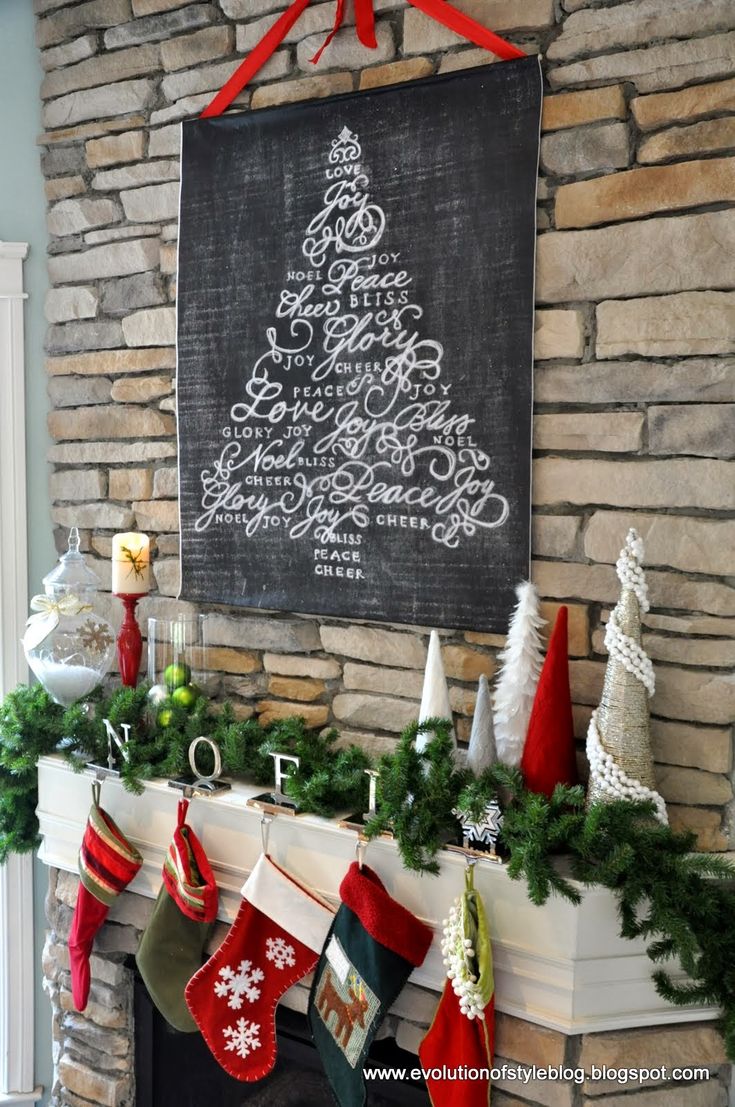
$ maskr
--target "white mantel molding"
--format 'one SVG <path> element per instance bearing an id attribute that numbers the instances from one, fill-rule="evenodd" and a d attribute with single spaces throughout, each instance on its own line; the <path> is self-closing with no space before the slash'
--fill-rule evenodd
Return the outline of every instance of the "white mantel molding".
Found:
<path id="1" fill-rule="evenodd" d="M 18 242 L 0 241 L 0 258 L 6 258 L 12 260 L 23 260 L 27 257 L 29 248 L 28 243 L 22 242 Z"/>
<path id="2" fill-rule="evenodd" d="M 643 944 L 619 937 L 615 901 L 607 889 L 579 887 L 583 902 L 577 907 L 557 898 L 538 908 L 527 898 L 525 881 L 511 881 L 504 867 L 481 860 L 475 869 L 475 884 L 485 900 L 493 940 L 497 1010 L 570 1034 L 709 1019 L 717 1013 L 713 1009 L 672 1007 L 657 995 L 650 979 L 651 967 Z M 220 891 L 220 919 L 233 921 L 239 904 L 239 890 L 258 857 L 261 846 L 260 813 L 245 803 L 262 789 L 238 782 L 226 793 L 192 800 L 188 816 L 210 859 Z M 369 844 L 365 862 L 376 870 L 391 894 L 434 928 L 437 936 L 423 965 L 410 977 L 414 983 L 440 992 L 445 980 L 439 945 L 441 923 L 464 884 L 464 858 L 443 850 L 440 876 L 418 876 L 403 869 L 394 841 L 378 840 Z M 279 815 L 271 823 L 269 845 L 272 857 L 335 903 L 341 878 L 355 855 L 356 834 L 320 817 Z M 141 851 L 145 863 L 129 890 L 152 898 L 158 894 L 163 859 L 175 826 L 179 794 L 162 781 L 148 782 L 139 798 L 125 791 L 117 778 L 103 783 L 101 803 Z M 75 774 L 58 755 L 40 759 L 38 814 L 43 842 L 39 857 L 50 866 L 77 872 L 77 857 L 91 798 L 91 773 Z"/>

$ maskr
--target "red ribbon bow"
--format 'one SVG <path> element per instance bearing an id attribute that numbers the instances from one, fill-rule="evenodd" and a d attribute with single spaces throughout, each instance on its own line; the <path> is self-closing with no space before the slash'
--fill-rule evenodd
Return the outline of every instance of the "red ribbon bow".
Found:
<path id="1" fill-rule="evenodd" d="M 292 4 L 275 22 L 201 114 L 201 118 L 217 117 L 222 113 L 269 59 L 309 4 L 310 0 L 293 0 Z M 409 0 L 409 3 L 454 32 L 505 60 L 524 57 L 524 52 L 464 14 L 445 0 Z M 359 41 L 368 48 L 376 48 L 375 21 L 372 0 L 354 0 L 356 27 Z M 320 48 L 311 60 L 315 64 L 341 27 L 345 12 L 345 0 L 337 0 L 334 26 Z"/>

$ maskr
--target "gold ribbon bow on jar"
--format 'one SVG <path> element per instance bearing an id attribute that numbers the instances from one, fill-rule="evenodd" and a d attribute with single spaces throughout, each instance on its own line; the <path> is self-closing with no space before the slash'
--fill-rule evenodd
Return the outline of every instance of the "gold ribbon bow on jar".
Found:
<path id="1" fill-rule="evenodd" d="M 68 593 L 56 598 L 43 594 L 39 594 L 33 597 L 30 604 L 31 610 L 37 613 L 28 617 L 23 643 L 26 650 L 32 650 L 42 643 L 57 626 L 62 616 L 74 616 L 92 610 L 92 605 L 86 603 L 72 593 Z"/>

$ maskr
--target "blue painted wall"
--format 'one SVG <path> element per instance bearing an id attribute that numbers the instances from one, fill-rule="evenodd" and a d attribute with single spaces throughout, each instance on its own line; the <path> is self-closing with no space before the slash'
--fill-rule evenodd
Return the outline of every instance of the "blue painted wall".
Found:
<path id="1" fill-rule="evenodd" d="M 34 592 L 40 589 L 40 580 L 56 560 L 52 537 L 46 456 L 48 442 L 46 423 L 48 407 L 43 349 L 45 325 L 43 305 L 47 285 L 46 258 L 45 198 L 36 138 L 41 131 L 39 88 L 42 74 L 34 38 L 33 3 L 29 0 L 0 0 L 0 239 L 29 242 L 30 250 L 25 266 L 25 284 L 28 295 L 25 312 L 29 571 L 29 586 Z M 36 957 L 36 1083 L 44 1084 L 46 1104 L 52 1078 L 50 1005 L 41 988 L 41 955 L 45 922 L 43 912 L 47 871 L 37 862 L 35 871 Z"/>

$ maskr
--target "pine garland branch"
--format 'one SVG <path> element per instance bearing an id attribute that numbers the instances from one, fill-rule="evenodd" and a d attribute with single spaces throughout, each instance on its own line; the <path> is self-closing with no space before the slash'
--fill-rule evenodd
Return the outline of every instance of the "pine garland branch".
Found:
<path id="1" fill-rule="evenodd" d="M 0 864 L 13 852 L 22 853 L 34 850 L 40 843 L 35 812 L 38 800 L 36 764 L 39 758 L 55 749 L 59 739 L 59 726 L 63 711 L 39 685 L 29 689 L 21 686 L 6 696 L 0 707 Z"/>
<path id="2" fill-rule="evenodd" d="M 404 865 L 411 871 L 434 873 L 439 871 L 436 855 L 445 842 L 456 833 L 458 824 L 453 812 L 463 787 L 469 783 L 469 773 L 456 770 L 454 762 L 454 744 L 451 731 L 451 721 L 444 719 L 428 719 L 422 722 L 409 725 L 401 735 L 396 752 L 382 757 L 380 763 L 380 801 L 377 815 L 366 824 L 365 833 L 369 840 L 389 830 L 394 833 Z M 423 732 L 433 734 L 424 749 L 416 750 L 415 737 Z"/>

